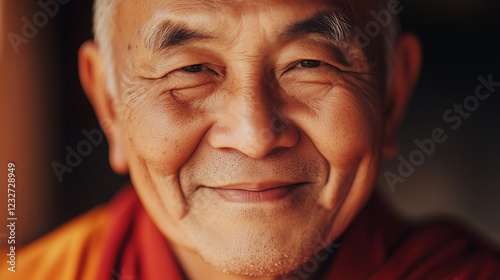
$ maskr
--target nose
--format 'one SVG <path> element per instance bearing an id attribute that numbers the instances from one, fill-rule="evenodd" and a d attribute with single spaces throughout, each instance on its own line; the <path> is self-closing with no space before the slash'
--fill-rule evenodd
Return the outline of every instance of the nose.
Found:
<path id="1" fill-rule="evenodd" d="M 276 102 L 273 98 L 272 90 L 266 82 L 262 81 L 241 83 L 228 94 L 225 103 L 225 108 L 221 118 L 211 127 L 207 134 L 208 143 L 215 148 L 226 148 L 236 150 L 252 158 L 263 158 L 275 149 L 295 146 L 299 139 L 299 134 L 296 127 L 285 116 L 283 112 L 283 106 Z"/>

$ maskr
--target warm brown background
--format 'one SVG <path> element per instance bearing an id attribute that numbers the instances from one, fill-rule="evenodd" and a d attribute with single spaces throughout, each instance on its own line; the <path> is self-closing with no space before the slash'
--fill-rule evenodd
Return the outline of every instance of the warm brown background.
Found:
<path id="1" fill-rule="evenodd" d="M 423 73 L 402 131 L 402 155 L 406 158 L 415 147 L 414 140 L 428 138 L 435 127 L 443 127 L 449 137 L 404 183 L 395 185 L 395 191 L 391 192 L 381 177 L 379 189 L 396 209 L 406 217 L 426 217 L 434 215 L 452 215 L 500 247 L 500 125 L 499 102 L 500 88 L 487 100 L 480 103 L 479 109 L 466 119 L 458 130 L 454 131 L 443 121 L 442 114 L 455 103 L 461 103 L 466 96 L 473 94 L 477 83 L 477 76 L 493 73 L 493 80 L 500 81 L 500 10 L 494 0 L 450 0 L 445 1 L 415 0 L 403 2 L 402 20 L 404 27 L 417 33 L 422 40 L 424 47 Z M 60 224 L 98 204 L 107 201 L 128 178 L 113 175 L 107 161 L 107 144 L 103 142 L 70 173 L 63 174 L 64 181 L 59 182 L 51 167 L 52 161 L 65 162 L 66 145 L 75 149 L 79 142 L 86 139 L 81 130 L 98 128 L 98 124 L 79 84 L 77 72 L 77 52 L 80 44 L 91 37 L 91 1 L 73 0 L 61 6 L 58 13 L 48 21 L 28 43 L 19 46 L 19 53 L 15 53 L 7 37 L 8 32 L 21 33 L 23 16 L 31 21 L 34 14 L 41 11 L 38 1 L 18 0 L 0 0 L 0 168 L 4 168 L 3 174 L 7 175 L 7 162 L 16 162 L 17 194 L 17 244 L 24 244 L 51 230 Z M 6 226 L 1 226 L 6 220 L 7 182 L 6 177 L 0 188 L 0 247 L 6 246 Z M 398 160 L 385 163 L 381 171 L 396 172 Z"/>

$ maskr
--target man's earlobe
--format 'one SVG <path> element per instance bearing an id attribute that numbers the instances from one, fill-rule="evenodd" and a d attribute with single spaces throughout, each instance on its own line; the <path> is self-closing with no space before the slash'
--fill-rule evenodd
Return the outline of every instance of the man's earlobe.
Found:
<path id="1" fill-rule="evenodd" d="M 113 104 L 113 100 L 107 89 L 105 65 L 100 53 L 99 49 L 96 43 L 92 41 L 87 41 L 81 46 L 78 57 L 79 63 L 79 73 L 82 86 L 93 107 L 99 121 L 108 141 L 110 150 L 109 155 L 110 164 L 114 171 L 120 174 L 124 174 L 128 172 L 128 162 L 125 141 L 124 143 L 123 131 L 116 116 Z"/>
<path id="2" fill-rule="evenodd" d="M 387 91 L 385 103 L 385 121 L 384 136 L 383 155 L 386 157 L 395 157 L 399 150 L 399 141 L 398 133 L 410 99 L 419 76 L 421 65 L 422 55 L 421 46 L 419 40 L 412 34 L 405 33 L 400 36 L 396 45 L 392 67 L 391 78 L 387 86 Z"/>

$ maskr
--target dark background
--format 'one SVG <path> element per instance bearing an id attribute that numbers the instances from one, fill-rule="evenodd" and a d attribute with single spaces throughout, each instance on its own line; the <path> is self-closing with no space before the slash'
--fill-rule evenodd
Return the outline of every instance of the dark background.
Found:
<path id="1" fill-rule="evenodd" d="M 437 145 L 435 152 L 402 183 L 396 184 L 393 192 L 381 175 L 379 190 L 394 208 L 407 218 L 423 218 L 435 215 L 451 215 L 481 234 L 486 239 L 500 246 L 500 145 L 499 87 L 489 99 L 480 102 L 479 108 L 456 130 L 452 130 L 449 124 L 443 121 L 443 113 L 455 103 L 462 103 L 465 97 L 473 94 L 478 82 L 477 77 L 492 75 L 494 81 L 500 81 L 500 10 L 494 1 L 415 1 L 402 1 L 403 10 L 401 17 L 403 29 L 416 33 L 423 44 L 424 58 L 421 78 L 408 112 L 401 134 L 401 156 L 408 158 L 409 153 L 415 149 L 414 139 L 429 138 L 434 128 L 442 127 L 448 135 L 447 141 Z M 97 205 L 106 202 L 129 179 L 125 176 L 118 176 L 111 171 L 107 158 L 108 145 L 105 141 L 93 148 L 91 152 L 74 171 L 63 175 L 63 181 L 59 182 L 50 164 L 56 161 L 64 164 L 68 146 L 74 149 L 85 137 L 81 130 L 91 130 L 99 127 L 91 107 L 80 86 L 77 69 L 77 54 L 79 46 L 91 37 L 91 1 L 74 0 L 64 5 L 60 9 L 28 44 L 19 46 L 20 52 L 15 55 L 7 39 L 0 55 L 3 71 L 11 71 L 10 64 L 26 63 L 27 67 L 10 74 L 15 77 L 31 78 L 31 88 L 25 98 L 30 98 L 34 113 L 22 121 L 11 114 L 2 116 L 8 124 L 1 127 L 10 129 L 11 123 L 34 128 L 28 131 L 38 131 L 31 137 L 8 137 L 14 146 L 2 146 L 3 162 L 16 161 L 22 165 L 23 160 L 32 161 L 29 174 L 22 174 L 26 183 L 20 195 L 19 214 L 21 218 L 22 242 L 27 242 Z M 3 21 L 8 20 L 7 30 L 20 34 L 23 15 L 29 18 L 40 9 L 35 1 L 0 0 L 4 1 Z M 9 104 L 9 96 L 16 93 L 16 83 L 10 91 L 1 93 L 3 106 L 19 106 L 20 102 Z M 383 163 L 381 174 L 387 171 L 397 173 L 398 159 Z M 20 159 L 16 151 L 25 151 L 32 141 L 38 149 Z M 5 245 L 0 236 L 0 247 Z M 19 175 L 19 185 L 24 182 Z"/>

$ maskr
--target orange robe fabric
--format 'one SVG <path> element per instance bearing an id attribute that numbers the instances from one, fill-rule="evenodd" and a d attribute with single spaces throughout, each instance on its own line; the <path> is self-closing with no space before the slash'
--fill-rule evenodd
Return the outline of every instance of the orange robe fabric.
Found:
<path id="1" fill-rule="evenodd" d="M 158 279 L 183 280 L 183 275 L 165 239 L 147 214 L 133 189 L 129 187 L 117 195 L 108 205 L 99 207 L 65 225 L 17 253 L 16 273 L 8 271 L 6 261 L 1 261 L 0 279 L 20 279 L 25 280 L 48 279 L 131 280 L 154 280 Z M 282 278 L 292 280 L 304 279 L 307 275 L 321 269 L 321 275 L 317 279 L 332 280 L 368 279 L 373 280 L 407 279 L 454 280 L 475 279 L 500 279 L 500 257 L 499 253 L 489 249 L 467 234 L 446 223 L 436 223 L 417 228 L 402 226 L 382 205 L 375 196 L 373 197 L 349 227 L 335 242 L 329 251 L 329 258 L 324 268 L 315 268 L 314 258 Z M 2 251 L 1 259 L 6 260 L 6 252 Z"/>

